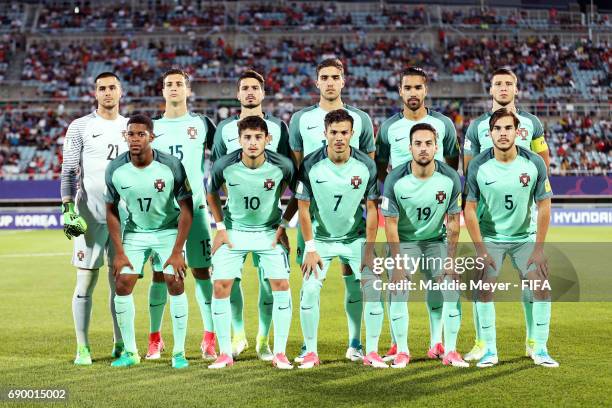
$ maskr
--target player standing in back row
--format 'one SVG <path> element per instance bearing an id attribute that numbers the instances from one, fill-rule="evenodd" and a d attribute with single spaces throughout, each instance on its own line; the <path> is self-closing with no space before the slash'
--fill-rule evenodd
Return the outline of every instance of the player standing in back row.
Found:
<path id="1" fill-rule="evenodd" d="M 341 97 L 341 92 L 345 84 L 344 67 L 341 61 L 335 58 L 331 58 L 322 61 L 316 68 L 316 85 L 320 93 L 319 103 L 296 112 L 291 119 L 289 129 L 289 140 L 295 163 L 299 168 L 305 156 L 326 145 L 325 126 L 325 118 L 328 113 L 334 110 L 343 109 L 347 111 L 353 119 L 353 135 L 350 141 L 350 146 L 366 154 L 373 159 L 375 150 L 373 128 L 372 122 L 368 114 L 354 107 L 343 103 Z M 345 358 L 355 361 L 363 358 L 361 342 L 361 325 L 363 308 L 361 288 L 354 276 L 350 266 L 342 261 L 343 275 L 345 286 L 345 309 L 348 321 L 348 331 L 349 343 Z M 300 228 L 298 234 L 297 262 L 301 265 L 304 252 L 304 242 Z M 286 216 L 293 216 L 295 209 L 295 199 L 289 203 Z M 305 354 L 305 345 L 303 345 L 301 354 L 296 358 L 296 362 L 301 362 Z"/>
<path id="2" fill-rule="evenodd" d="M 552 192 L 544 161 L 536 154 L 515 144 L 519 122 L 518 117 L 508 109 L 502 107 L 491 115 L 489 126 L 493 147 L 483 151 L 470 162 L 467 178 L 468 195 L 464 212 L 466 226 L 476 249 L 477 255 L 485 263 L 482 280 L 486 283 L 494 283 L 499 275 L 506 255 L 510 256 L 514 266 L 519 272 L 521 281 L 532 281 L 538 289 L 533 291 L 534 348 L 531 356 L 535 364 L 547 367 L 558 367 L 558 363 L 548 355 L 547 346 L 551 314 L 550 288 L 543 284 L 549 274 L 547 262 L 544 252 L 544 244 L 550 221 L 551 201 Z M 498 364 L 496 341 L 495 314 L 492 289 L 484 289 L 476 294 L 479 327 L 484 343 L 485 352 L 477 364 L 478 367 L 489 367 Z M 534 201 L 537 205 L 537 227 L 536 232 L 530 227 Z"/>
<path id="3" fill-rule="evenodd" d="M 242 119 L 251 116 L 257 116 L 263 118 L 266 122 L 271 140 L 266 146 L 266 149 L 277 152 L 289 158 L 290 154 L 287 125 L 281 120 L 267 113 L 265 115 L 262 109 L 262 102 L 265 96 L 264 79 L 262 75 L 253 70 L 246 70 L 239 76 L 238 83 L 237 98 L 241 106 L 240 114 L 232 116 L 219 123 L 215 132 L 211 157 L 213 163 L 222 156 L 242 148 L 239 141 L 238 122 Z M 267 280 L 263 279 L 263 271 L 259 266 L 259 258 L 254 254 L 253 263 L 257 268 L 260 282 L 258 303 L 259 319 L 259 327 L 256 344 L 256 352 L 259 358 L 265 361 L 272 361 L 273 356 L 269 346 L 268 337 L 272 321 L 273 303 L 272 292 Z M 232 346 L 232 354 L 235 359 L 248 345 L 244 328 L 243 307 L 243 295 L 240 280 L 237 279 L 232 287 L 230 302 L 232 309 L 232 327 L 233 331 Z M 284 245 L 289 248 L 288 241 Z"/>
<path id="4" fill-rule="evenodd" d="M 384 180 L 389 165 L 393 169 L 413 159 L 410 147 L 409 136 L 411 128 L 416 124 L 421 123 L 429 124 L 436 130 L 437 138 L 436 143 L 439 147 L 434 158 L 439 161 L 445 160 L 453 169 L 458 169 L 459 147 L 455 127 L 453 123 L 448 117 L 425 106 L 425 101 L 428 91 L 428 77 L 423 69 L 415 67 L 409 67 L 400 74 L 399 94 L 403 102 L 403 110 L 389 118 L 381 125 L 376 142 L 376 160 L 379 173 L 379 179 Z"/>
<path id="5" fill-rule="evenodd" d="M 206 359 L 216 359 L 214 331 L 211 314 L 212 288 L 209 270 L 211 263 L 211 232 L 203 184 L 205 165 L 205 149 L 211 146 L 215 127 L 208 117 L 189 112 L 187 106 L 187 99 L 191 93 L 189 78 L 183 70 L 173 69 L 164 73 L 162 80 L 162 91 L 166 104 L 163 116 L 154 121 L 155 138 L 151 145 L 156 149 L 179 159 L 185 168 L 193 193 L 193 222 L 186 245 L 187 264 L 192 270 L 195 280 L 196 297 L 204 325 L 204 331 L 201 345 L 202 357 Z M 167 292 L 163 272 L 154 269 L 153 279 L 149 291 L 150 325 L 149 345 L 146 359 L 158 359 L 163 348 L 163 342 L 160 332 L 162 319 L 167 297 Z"/>
<path id="6" fill-rule="evenodd" d="M 470 160 L 481 152 L 493 146 L 493 142 L 489 130 L 489 119 L 495 111 L 503 107 L 507 108 L 518 116 L 519 122 L 515 144 L 538 154 L 544 160 L 547 170 L 549 166 L 549 151 L 544 136 L 543 126 L 536 116 L 517 108 L 515 104 L 515 99 L 518 93 L 517 76 L 510 70 L 503 67 L 494 71 L 492 75 L 490 93 L 492 97 L 492 110 L 483 114 L 471 122 L 466 133 L 464 144 L 464 157 L 463 166 L 466 176 Z M 534 329 L 532 312 L 533 306 L 532 292 L 528 289 L 522 289 L 522 302 L 526 326 L 526 355 L 531 357 L 534 345 L 533 333 Z M 466 360 L 479 360 L 484 354 L 484 343 L 481 337 L 476 306 L 473 302 L 473 312 L 476 336 L 475 343 L 471 351 L 464 356 Z M 536 228 L 536 220 L 532 217 L 532 228 Z M 532 213 L 536 213 L 536 207 Z"/>
<path id="7" fill-rule="evenodd" d="M 413 126 L 424 123 L 433 127 L 436 131 L 436 144 L 438 148 L 434 158 L 439 161 L 445 160 L 453 169 L 458 169 L 459 147 L 454 124 L 448 117 L 425 106 L 425 101 L 428 91 L 428 77 L 423 69 L 415 67 L 409 67 L 400 74 L 399 93 L 404 105 L 402 111 L 389 118 L 381 125 L 376 142 L 376 158 L 379 180 L 384 181 L 389 166 L 394 169 L 408 162 L 413 159 L 410 141 L 410 132 Z M 437 305 L 442 301 L 440 297 L 428 295 L 427 307 L 430 323 L 432 344 L 441 345 L 441 326 L 435 322 L 441 323 L 441 309 Z M 395 360 L 397 353 L 397 345 L 392 325 L 390 325 L 392 344 L 385 356 L 386 361 Z M 441 357 L 441 353 L 432 347 L 428 353 L 431 358 Z"/>
<path id="8" fill-rule="evenodd" d="M 75 237 L 72 263 L 77 269 L 77 280 L 72 302 L 73 315 L 77 340 L 77 353 L 74 363 L 78 365 L 92 365 L 88 335 L 93 300 L 92 295 L 106 254 L 109 271 L 108 277 L 110 288 L 110 307 L 113 320 L 114 342 L 113 357 L 118 357 L 123 350 L 123 343 L 117 323 L 114 307 L 115 288 L 112 267 L 114 253 L 109 238 L 104 200 L 104 181 L 101 176 L 104 172 L 109 162 L 127 150 L 125 134 L 127 119 L 119 114 L 119 102 L 122 95 L 120 80 L 114 73 L 105 72 L 98 75 L 95 80 L 95 96 L 98 106 L 95 111 L 72 122 L 67 130 L 63 150 L 63 159 L 61 181 L 61 191 L 64 220 L 64 230 L 67 238 Z"/>

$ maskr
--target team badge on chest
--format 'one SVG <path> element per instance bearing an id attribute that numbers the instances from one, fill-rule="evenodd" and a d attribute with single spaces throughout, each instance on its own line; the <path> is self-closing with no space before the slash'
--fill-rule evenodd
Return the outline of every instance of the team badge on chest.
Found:
<path id="1" fill-rule="evenodd" d="M 517 136 L 522 137 L 520 138 L 524 141 L 527 140 L 528 133 L 527 129 L 523 128 L 519 128 L 518 130 L 517 128 Z"/>
<path id="2" fill-rule="evenodd" d="M 443 204 L 447 196 L 445 192 L 443 191 L 438 191 L 436 194 L 435 199 L 437 200 L 438 204 Z"/>
<path id="3" fill-rule="evenodd" d="M 267 190 L 265 191 L 270 191 L 274 188 L 275 184 L 275 181 L 271 179 L 268 179 L 264 181 L 264 188 Z"/>
<path id="4" fill-rule="evenodd" d="M 527 187 L 529 184 L 530 180 L 530 176 L 526 173 L 522 173 L 519 177 L 519 180 L 523 187 Z"/>
<path id="5" fill-rule="evenodd" d="M 157 191 L 158 192 L 163 192 L 163 191 L 165 187 L 165 181 L 162 179 L 157 179 L 154 183 L 154 187 Z"/>
<path id="6" fill-rule="evenodd" d="M 351 180 L 351 184 L 353 187 L 353 189 L 358 189 L 361 184 L 362 184 L 362 180 L 361 177 L 357 176 L 353 176 Z"/>
<path id="7" fill-rule="evenodd" d="M 196 139 L 198 134 L 197 129 L 198 128 L 192 127 L 188 127 L 187 130 L 187 135 L 188 135 L 190 139 Z"/>

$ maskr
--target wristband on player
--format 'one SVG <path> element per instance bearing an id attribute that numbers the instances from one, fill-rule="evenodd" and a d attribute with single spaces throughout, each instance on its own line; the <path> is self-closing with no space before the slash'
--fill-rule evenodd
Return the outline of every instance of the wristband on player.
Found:
<path id="1" fill-rule="evenodd" d="M 281 227 L 285 229 L 289 228 L 289 222 L 287 220 L 283 219 L 281 219 L 281 223 L 280 223 L 279 227 Z"/>
<path id="2" fill-rule="evenodd" d="M 316 248 L 314 239 L 310 239 L 312 240 L 305 241 L 305 252 L 316 252 Z"/>
<path id="3" fill-rule="evenodd" d="M 226 230 L 226 227 L 223 221 L 219 221 L 221 222 L 216 222 L 216 229 L 219 231 Z"/>

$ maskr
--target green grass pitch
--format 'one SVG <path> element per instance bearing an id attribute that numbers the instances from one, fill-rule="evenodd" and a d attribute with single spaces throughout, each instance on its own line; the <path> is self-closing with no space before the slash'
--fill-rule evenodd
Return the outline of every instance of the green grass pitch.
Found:
<path id="1" fill-rule="evenodd" d="M 0 231 L 1 301 L 0 326 L 3 332 L 0 350 L 0 388 L 68 388 L 70 406 L 128 406 L 132 408 L 159 406 L 349 406 L 581 406 L 611 406 L 610 388 L 612 372 L 609 350 L 612 333 L 612 310 L 609 303 L 554 303 L 549 350 L 562 366 L 558 369 L 546 369 L 534 366 L 530 359 L 524 357 L 524 323 L 520 303 L 498 303 L 496 307 L 500 364 L 490 369 L 454 369 L 426 359 L 429 331 L 425 305 L 411 302 L 409 339 L 412 361 L 405 370 L 375 370 L 343 360 L 347 339 L 346 319 L 343 307 L 343 285 L 336 260 L 322 291 L 319 348 L 322 366 L 308 371 L 279 371 L 255 358 L 254 345 L 257 326 L 257 281 L 250 259 L 244 272 L 245 318 L 250 347 L 232 368 L 219 371 L 207 370 L 198 350 L 202 326 L 191 277 L 186 282 L 190 305 L 190 317 L 187 347 L 190 368 L 182 371 L 171 370 L 168 350 L 159 360 L 128 369 L 111 369 L 112 328 L 108 308 L 108 286 L 104 269 L 95 292 L 95 301 L 90 335 L 94 364 L 90 367 L 76 367 L 71 363 L 76 352 L 70 304 L 76 275 L 69 263 L 71 244 L 60 231 Z M 609 240 L 609 228 L 553 228 L 549 235 L 551 240 L 592 242 Z M 136 331 L 141 354 L 145 352 L 148 327 L 147 293 L 150 273 L 136 287 L 137 308 Z M 301 339 L 298 308 L 300 279 L 298 268 L 294 264 L 291 279 L 294 308 L 288 355 L 292 359 L 299 350 Z M 464 354 L 472 344 L 474 331 L 470 303 L 465 303 L 458 348 Z M 167 312 L 162 329 L 168 346 L 172 344 L 171 323 Z M 389 343 L 389 330 L 386 321 L 379 347 L 383 353 Z M 17 406 L 42 406 L 37 403 L 21 403 Z M 295 229 L 290 237 L 295 242 Z"/>

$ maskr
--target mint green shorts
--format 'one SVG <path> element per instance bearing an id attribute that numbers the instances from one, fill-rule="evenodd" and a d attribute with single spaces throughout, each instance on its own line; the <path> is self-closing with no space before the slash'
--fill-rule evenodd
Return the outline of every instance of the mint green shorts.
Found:
<path id="1" fill-rule="evenodd" d="M 142 278 L 144 271 L 144 265 L 150 257 L 152 265 L 154 271 L 161 271 L 164 264 L 170 256 L 176 240 L 177 234 L 177 229 L 175 229 L 153 232 L 125 232 L 123 238 L 123 244 L 124 250 L 128 258 L 134 269 L 124 267 L 121 272 L 123 274 L 139 274 Z M 166 274 L 174 274 L 173 266 L 168 266 L 163 271 Z"/>
<path id="2" fill-rule="evenodd" d="M 506 255 L 510 256 L 513 266 L 519 273 L 522 279 L 526 279 L 529 272 L 533 272 L 536 271 L 537 265 L 533 264 L 527 269 L 527 263 L 535 247 L 535 239 L 530 239 L 529 241 L 497 243 L 493 242 L 484 242 L 488 252 L 495 262 L 496 269 L 488 267 L 487 275 L 491 277 L 498 277 L 501 271 Z"/>
<path id="3" fill-rule="evenodd" d="M 447 251 L 445 242 L 431 242 L 421 241 L 419 242 L 404 242 L 400 243 L 400 254 L 404 260 L 404 256 L 409 257 L 408 266 L 410 268 L 416 266 L 416 270 L 406 271 L 407 275 L 414 273 L 418 270 L 426 276 L 427 280 L 440 276 L 443 272 Z M 388 270 L 390 277 L 394 270 Z"/>
<path id="4" fill-rule="evenodd" d="M 326 279 L 326 276 L 332 260 L 336 257 L 338 257 L 341 263 L 349 265 L 353 271 L 353 275 L 357 281 L 361 280 L 362 249 L 365 242 L 365 238 L 359 238 L 350 243 L 332 242 L 319 241 L 315 239 L 315 243 L 317 252 L 321 258 L 323 263 L 323 269 L 318 272 L 318 279 L 322 281 Z"/>
<path id="5" fill-rule="evenodd" d="M 277 230 L 259 231 L 254 232 L 231 230 L 227 230 L 230 241 L 234 247 L 230 248 L 224 244 L 218 249 L 212 257 L 213 272 L 211 276 L 213 280 L 238 279 L 242 279 L 242 270 L 245 259 L 249 253 L 253 253 L 253 255 L 258 257 L 258 264 L 263 272 L 263 279 L 289 279 L 290 268 L 287 253 L 279 243 L 274 249 L 272 243 Z"/>

